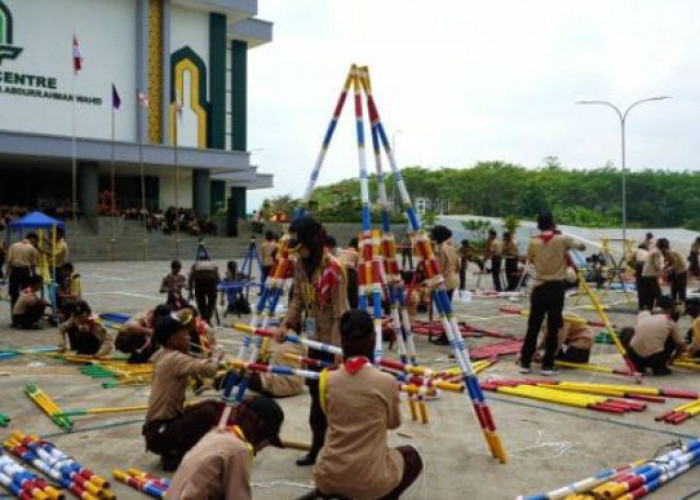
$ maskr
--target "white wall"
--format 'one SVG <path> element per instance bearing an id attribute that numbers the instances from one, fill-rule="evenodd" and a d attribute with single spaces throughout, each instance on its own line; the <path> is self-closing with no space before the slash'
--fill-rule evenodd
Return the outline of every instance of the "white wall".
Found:
<path id="1" fill-rule="evenodd" d="M 160 181 L 160 208 L 164 210 L 171 206 L 175 206 L 175 186 L 174 167 L 169 174 L 161 174 Z M 190 172 L 180 168 L 178 183 L 178 190 L 179 206 L 183 208 L 193 208 L 192 191 L 192 178 Z"/>
<path id="2" fill-rule="evenodd" d="M 116 127 L 116 140 L 135 141 L 136 135 L 135 71 L 136 35 L 136 0 L 3 0 L 14 16 L 14 45 L 22 47 L 23 51 L 15 60 L 2 60 L 0 71 L 53 77 L 57 79 L 57 91 L 70 94 L 73 77 L 71 40 L 74 29 L 80 45 L 83 58 L 83 69 L 75 80 L 76 94 L 102 98 L 102 105 L 76 104 L 76 132 L 78 136 L 107 139 L 111 137 L 111 84 L 116 84 L 122 100 L 121 109 L 117 112 Z M 67 101 L 0 93 L 0 129 L 63 135 L 72 135 L 72 104 Z M 7 84 L 0 81 L 0 88 L 4 91 Z"/>
<path id="3" fill-rule="evenodd" d="M 208 74 L 209 62 L 209 14 L 205 12 L 189 10 L 174 6 L 171 13 L 171 33 L 170 48 L 172 53 L 188 45 L 204 62 Z M 182 98 L 183 102 L 182 118 L 178 126 L 178 144 L 191 147 L 197 147 L 197 122 L 195 114 L 189 107 L 189 94 L 186 87 L 185 94 Z M 209 101 L 208 88 L 203 89 L 203 96 L 205 101 Z M 185 73 L 185 86 L 187 87 L 189 73 Z M 209 77 L 207 73 L 207 87 L 209 83 Z"/>

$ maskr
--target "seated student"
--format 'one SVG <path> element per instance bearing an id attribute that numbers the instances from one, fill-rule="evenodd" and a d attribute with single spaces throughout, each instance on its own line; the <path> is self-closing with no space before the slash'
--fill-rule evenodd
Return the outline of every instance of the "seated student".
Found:
<path id="1" fill-rule="evenodd" d="M 170 306 L 162 304 L 151 310 L 145 310 L 133 316 L 123 325 L 118 334 L 115 341 L 115 346 L 118 351 L 129 354 L 128 363 L 146 363 L 155 351 L 155 347 L 151 341 L 154 329 L 156 325 L 163 317 L 167 317 L 172 311 Z"/>
<path id="2" fill-rule="evenodd" d="M 42 278 L 36 274 L 28 278 L 26 286 L 21 292 L 19 297 L 12 310 L 12 324 L 17 327 L 23 329 L 40 329 L 39 321 L 43 315 L 45 310 L 49 303 L 37 296 L 42 286 Z"/>
<path id="3" fill-rule="evenodd" d="M 191 341 L 191 349 L 194 354 L 198 354 L 202 353 L 207 354 L 217 347 L 216 336 L 215 329 L 203 320 L 198 314 L 196 310 L 192 305 L 188 304 L 181 310 L 189 312 L 192 316 L 192 320 L 188 324 Z"/>
<path id="4" fill-rule="evenodd" d="M 81 284 L 80 275 L 74 272 L 74 267 L 72 263 L 68 262 L 61 265 L 60 279 L 57 290 L 57 312 L 59 321 L 64 321 L 69 318 L 71 305 L 81 298 Z"/>
<path id="5" fill-rule="evenodd" d="M 564 323 L 558 332 L 558 348 L 556 359 L 562 361 L 574 363 L 589 363 L 590 354 L 594 341 L 594 337 L 584 318 L 571 314 L 563 315 Z M 546 337 L 546 324 L 543 325 L 541 330 L 543 337 L 538 348 L 538 356 L 541 360 L 544 354 L 544 340 Z"/>
<path id="6" fill-rule="evenodd" d="M 688 350 L 690 355 L 694 357 L 700 357 L 700 299 L 696 298 L 691 298 L 686 300 L 685 306 L 686 312 L 691 318 L 691 324 L 687 334 L 687 342 L 689 345 Z"/>
<path id="7" fill-rule="evenodd" d="M 322 373 L 321 387 L 326 387 L 320 398 L 328 421 L 325 444 L 320 453 L 314 469 L 314 479 L 318 490 L 324 494 L 331 494 L 351 498 L 370 498 L 397 499 L 417 478 L 424 467 L 419 453 L 412 445 L 389 449 L 387 442 L 387 430 L 399 428 L 401 421 L 399 392 L 396 381 L 392 376 L 381 372 L 370 364 L 374 346 L 374 332 L 372 318 L 365 311 L 351 310 L 342 315 L 340 327 L 342 346 L 346 362 L 336 371 Z"/>
<path id="8" fill-rule="evenodd" d="M 221 406 L 217 401 L 209 400 L 185 407 L 185 395 L 189 376 L 199 376 L 212 377 L 216 374 L 219 358 L 195 358 L 190 355 L 190 338 L 188 325 L 192 315 L 184 313 L 173 313 L 159 321 L 154 331 L 153 338 L 155 344 L 164 347 L 154 354 L 154 372 L 146 419 L 142 432 L 145 438 L 146 449 L 162 456 L 162 466 L 164 470 L 174 470 L 180 462 L 185 453 L 197 443 L 199 439 L 215 426 L 221 412 Z"/>
<path id="9" fill-rule="evenodd" d="M 234 424 L 225 429 L 216 428 L 207 433 L 184 457 L 173 477 L 167 493 L 168 498 L 179 499 L 227 499 L 248 500 L 252 499 L 251 482 L 252 457 L 268 445 L 283 447 L 278 435 L 284 419 L 284 413 L 276 402 L 263 396 L 246 399 L 233 410 L 231 420 Z"/>
<path id="10" fill-rule="evenodd" d="M 174 310 L 178 310 L 184 307 L 187 303 L 183 296 L 182 291 L 186 287 L 187 281 L 186 277 L 180 273 L 182 265 L 178 259 L 171 262 L 171 272 L 165 276 L 162 279 L 159 291 L 167 294 L 166 304 L 170 306 Z"/>
<path id="11" fill-rule="evenodd" d="M 63 323 L 59 325 L 57 335 L 57 344 L 59 351 L 63 352 L 67 351 L 66 338 L 67 335 L 70 345 L 70 350 L 77 352 L 77 354 L 94 355 L 100 357 L 109 355 L 112 350 L 112 346 L 113 342 L 111 336 L 104 327 L 98 317 L 92 315 L 92 311 L 86 301 L 80 300 L 71 306 L 72 312 L 69 319 Z"/>
<path id="12" fill-rule="evenodd" d="M 687 347 L 677 330 L 677 323 L 679 315 L 674 309 L 673 301 L 667 296 L 661 296 L 656 303 L 663 310 L 663 314 L 652 314 L 648 311 L 643 311 L 639 313 L 633 337 L 630 342 L 628 351 L 630 358 L 640 373 L 645 373 L 647 367 L 651 368 L 654 375 L 669 375 L 671 371 L 667 365 L 674 355 L 685 351 Z"/>

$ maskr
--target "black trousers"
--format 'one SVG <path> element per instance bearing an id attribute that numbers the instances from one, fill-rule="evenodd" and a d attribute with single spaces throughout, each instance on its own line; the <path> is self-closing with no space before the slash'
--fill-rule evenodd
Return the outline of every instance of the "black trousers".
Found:
<path id="1" fill-rule="evenodd" d="M 685 302 L 686 298 L 687 280 L 687 272 L 683 272 L 674 274 L 671 281 L 671 296 L 674 301 L 681 301 Z"/>
<path id="2" fill-rule="evenodd" d="M 70 345 L 70 349 L 77 352 L 78 354 L 93 355 L 97 353 L 101 347 L 101 343 L 98 338 L 90 332 L 82 330 L 76 327 L 72 327 L 67 330 L 67 333 Z"/>
<path id="3" fill-rule="evenodd" d="M 636 263 L 635 266 L 635 282 L 638 295 L 638 307 L 640 311 L 642 308 L 642 274 L 644 263 Z"/>
<path id="4" fill-rule="evenodd" d="M 357 309 L 359 300 L 359 296 L 358 275 L 357 270 L 349 268 L 347 270 L 347 297 L 349 305 L 351 309 Z"/>
<path id="5" fill-rule="evenodd" d="M 146 449 L 159 455 L 176 456 L 181 457 L 190 449 L 208 432 L 217 424 L 222 410 L 222 405 L 218 402 L 210 400 L 186 407 L 180 416 L 171 420 L 156 420 L 145 423 L 142 430 L 146 443 Z"/>
<path id="6" fill-rule="evenodd" d="M 545 341 L 545 353 L 542 366 L 546 369 L 552 368 L 554 364 L 554 358 L 557 351 L 558 330 L 563 323 L 562 312 L 564 304 L 565 282 L 561 281 L 553 281 L 537 285 L 532 291 L 530 303 L 530 314 L 528 320 L 528 327 L 521 353 L 521 366 L 529 367 L 537 346 L 537 341 L 545 316 L 547 316 L 547 335 Z"/>
<path id="7" fill-rule="evenodd" d="M 661 290 L 657 278 L 652 276 L 650 277 L 642 276 L 640 283 L 640 289 L 638 290 L 640 310 L 652 310 L 656 302 L 661 295 Z"/>
<path id="8" fill-rule="evenodd" d="M 12 323 L 16 326 L 23 329 L 29 329 L 35 326 L 41 318 L 46 307 L 44 303 L 41 303 L 27 308 L 26 312 L 23 314 L 12 314 Z"/>
<path id="9" fill-rule="evenodd" d="M 11 313 L 19 297 L 21 291 L 26 285 L 31 274 L 29 267 L 22 267 L 12 266 L 9 271 L 8 280 L 8 292 L 10 297 L 11 307 Z"/>
<path id="10" fill-rule="evenodd" d="M 466 276 L 468 265 L 468 260 L 465 258 L 461 258 L 461 266 L 459 274 L 460 280 L 460 290 L 465 290 L 466 286 Z"/>
<path id="11" fill-rule="evenodd" d="M 517 287 L 519 281 L 518 268 L 518 262 L 517 258 L 505 258 L 505 268 L 507 284 L 507 291 L 515 291 Z"/>
<path id="12" fill-rule="evenodd" d="M 309 452 L 311 456 L 316 457 L 324 445 L 327 426 L 327 421 L 320 402 L 320 393 L 319 382 L 314 380 L 307 380 L 307 384 L 311 397 L 311 404 L 309 418 L 309 423 L 312 433 L 312 437 L 311 448 Z M 313 349 L 308 349 L 308 355 L 310 358 L 330 362 L 334 362 L 334 355 Z M 321 371 L 313 367 L 306 368 L 313 371 Z"/>
<path id="13" fill-rule="evenodd" d="M 217 290 L 217 283 L 216 276 L 212 273 L 199 273 L 195 275 L 194 288 L 197 308 L 201 317 L 209 324 L 216 308 Z"/>
<path id="14" fill-rule="evenodd" d="M 501 266 L 502 258 L 499 256 L 493 256 L 491 259 L 491 273 L 494 287 L 496 291 L 502 291 L 502 287 L 500 279 Z"/>
<path id="15" fill-rule="evenodd" d="M 630 347 L 628 350 L 629 356 L 631 360 L 639 372 L 643 374 L 646 370 L 646 368 L 651 368 L 653 374 L 657 375 L 660 374 L 668 373 L 668 369 L 667 365 L 677 347 L 673 339 L 669 337 L 665 343 L 663 351 L 651 355 L 647 357 L 642 357 L 636 353 L 634 349 Z"/>
<path id="16" fill-rule="evenodd" d="M 574 363 L 588 363 L 590 356 L 590 350 L 573 347 L 567 347 L 561 349 L 558 354 L 556 358 L 558 360 Z"/>

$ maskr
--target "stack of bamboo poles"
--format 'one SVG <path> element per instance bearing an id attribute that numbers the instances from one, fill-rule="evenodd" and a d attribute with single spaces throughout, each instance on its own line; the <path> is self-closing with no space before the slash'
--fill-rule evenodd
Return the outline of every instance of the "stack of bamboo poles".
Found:
<path id="1" fill-rule="evenodd" d="M 144 472 L 132 467 L 124 471 L 117 469 L 113 469 L 113 475 L 116 480 L 125 484 L 136 490 L 146 494 L 155 498 L 164 498 L 167 490 L 170 485 L 170 479 L 157 477 L 149 473 Z"/>
<path id="2" fill-rule="evenodd" d="M 25 463 L 34 467 L 56 482 L 79 498 L 86 500 L 112 500 L 116 498 L 115 494 L 109 489 L 109 482 L 105 479 L 86 468 L 78 462 L 58 449 L 51 443 L 39 440 L 36 436 L 28 436 L 17 431 L 3 444 L 6 449 Z"/>
<path id="3" fill-rule="evenodd" d="M 73 423 L 68 417 L 55 415 L 62 413 L 62 409 L 45 393 L 39 388 L 32 384 L 28 384 L 25 388 L 25 394 L 61 429 L 68 430 L 72 427 Z"/>
<path id="4" fill-rule="evenodd" d="M 629 385 L 596 384 L 534 379 L 500 379 L 481 383 L 482 389 L 501 393 L 513 396 L 539 400 L 552 403 L 604 412 L 620 414 L 635 411 L 643 411 L 646 407 L 646 403 L 661 403 L 665 402 L 664 396 L 677 398 L 698 399 L 697 393 L 686 391 Z"/>
<path id="5" fill-rule="evenodd" d="M 0 482 L 11 494 L 20 499 L 55 500 L 64 498 L 62 492 L 57 490 L 44 479 L 38 476 L 33 472 L 17 463 L 0 450 Z"/>
<path id="6" fill-rule="evenodd" d="M 674 409 L 655 418 L 656 421 L 662 421 L 676 425 L 680 424 L 693 417 L 700 414 L 700 399 L 695 399 L 697 400 L 672 408 Z"/>
<path id="7" fill-rule="evenodd" d="M 695 466 L 700 462 L 700 440 L 694 439 L 665 454 L 650 460 L 644 459 L 620 467 L 616 467 L 604 470 L 597 474 L 550 491 L 527 496 L 520 496 L 517 500 L 587 500 L 591 499 L 620 500 L 633 500 L 641 498 L 658 489 L 671 480 Z"/>
<path id="8" fill-rule="evenodd" d="M 672 365 L 679 368 L 696 371 L 700 371 L 700 361 L 697 357 L 687 356 L 682 356 L 672 362 Z"/>

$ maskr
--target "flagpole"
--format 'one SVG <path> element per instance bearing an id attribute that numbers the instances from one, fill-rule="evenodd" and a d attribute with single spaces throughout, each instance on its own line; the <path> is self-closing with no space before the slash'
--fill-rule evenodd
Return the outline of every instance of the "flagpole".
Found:
<path id="1" fill-rule="evenodd" d="M 141 210 L 143 218 L 144 238 L 144 262 L 148 260 L 149 253 L 148 236 L 147 222 L 146 218 L 148 214 L 146 207 L 145 177 L 142 150 L 143 140 L 142 142 L 143 132 L 142 128 L 143 124 L 142 116 L 143 110 L 143 104 L 141 103 L 137 92 L 137 107 L 139 124 L 138 129 L 138 156 L 140 171 L 141 195 Z"/>
<path id="2" fill-rule="evenodd" d="M 180 259 L 180 245 L 179 210 L 179 175 L 178 152 L 178 113 L 177 109 L 179 105 L 179 102 L 176 97 L 176 115 L 174 118 L 174 152 L 175 174 L 175 216 L 176 238 L 175 244 L 176 254 L 176 259 Z"/>
<path id="3" fill-rule="evenodd" d="M 115 109 L 114 96 L 111 109 L 111 169 L 110 173 L 111 181 L 111 219 L 112 217 L 111 226 L 111 238 L 110 242 L 111 250 L 111 260 L 115 261 L 115 245 L 116 241 L 115 236 L 115 226 L 116 204 L 115 177 Z"/>
<path id="4" fill-rule="evenodd" d="M 77 156 L 76 133 L 76 95 L 75 91 L 76 77 L 76 72 L 74 68 L 71 85 L 72 101 L 72 216 L 74 229 L 73 241 L 73 245 L 76 246 L 77 234 Z"/>

